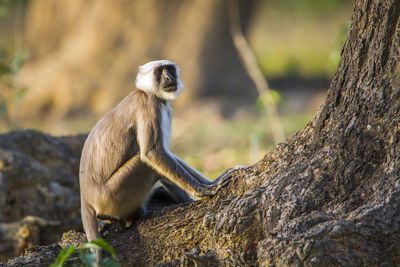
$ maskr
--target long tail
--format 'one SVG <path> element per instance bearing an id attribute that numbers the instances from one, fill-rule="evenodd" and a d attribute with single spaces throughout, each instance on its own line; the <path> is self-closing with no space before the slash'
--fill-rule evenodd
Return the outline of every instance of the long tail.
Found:
<path id="1" fill-rule="evenodd" d="M 83 225 L 84 230 L 86 234 L 88 241 L 91 241 L 99 239 L 101 237 L 98 231 L 97 218 L 96 220 L 95 210 L 90 206 L 82 199 L 81 202 L 81 214 Z M 96 259 L 98 263 L 102 258 L 102 251 L 98 249 L 96 249 L 92 251 L 94 251 L 96 255 Z"/>

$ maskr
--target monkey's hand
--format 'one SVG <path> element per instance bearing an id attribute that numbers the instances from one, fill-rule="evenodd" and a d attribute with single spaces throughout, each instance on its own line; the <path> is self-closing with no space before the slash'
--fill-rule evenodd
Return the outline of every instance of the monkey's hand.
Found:
<path id="1" fill-rule="evenodd" d="M 214 182 L 217 183 L 223 183 L 224 187 L 226 184 L 229 180 L 224 183 L 224 180 L 231 177 L 232 173 L 238 170 L 240 170 L 246 168 L 247 168 L 247 166 L 243 166 L 239 165 L 240 166 L 234 166 L 236 167 L 229 168 L 223 172 L 220 176 L 216 178 Z M 221 180 L 223 181 L 220 181 Z"/>
<path id="2" fill-rule="evenodd" d="M 230 168 L 225 171 L 218 177 L 214 180 L 212 184 L 208 185 L 202 185 L 200 191 L 196 196 L 197 197 L 201 198 L 213 196 L 222 188 L 226 186 L 229 182 L 233 172 L 234 172 L 241 169 L 246 168 L 246 166 L 236 166 L 232 168 Z"/>

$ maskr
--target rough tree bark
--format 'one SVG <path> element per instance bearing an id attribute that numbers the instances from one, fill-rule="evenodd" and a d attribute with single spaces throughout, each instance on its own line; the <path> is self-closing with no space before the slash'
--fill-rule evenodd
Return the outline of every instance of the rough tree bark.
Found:
<path id="1" fill-rule="evenodd" d="M 132 266 L 150 266 L 169 263 L 191 265 L 191 262 L 220 265 L 258 265 L 262 266 L 303 265 L 393 265 L 400 263 L 400 81 L 400 2 L 396 0 L 357 0 L 355 6 L 350 33 L 345 44 L 338 70 L 331 84 L 327 99 L 319 114 L 302 130 L 276 147 L 254 166 L 235 174 L 230 185 L 212 199 L 183 206 L 155 216 L 110 239 L 125 264 Z"/>
<path id="2" fill-rule="evenodd" d="M 326 102 L 317 116 L 302 130 L 276 147 L 259 162 L 244 170 L 234 173 L 231 182 L 214 198 L 176 207 L 170 207 L 151 213 L 149 217 L 124 231 L 108 235 L 107 239 L 116 250 L 122 262 L 127 266 L 175 266 L 180 264 L 184 266 L 317 266 L 337 265 L 354 266 L 366 265 L 393 266 L 400 263 L 400 62 L 400 2 L 396 0 L 356 0 L 350 33 L 345 44 L 338 70 L 331 84 Z"/>

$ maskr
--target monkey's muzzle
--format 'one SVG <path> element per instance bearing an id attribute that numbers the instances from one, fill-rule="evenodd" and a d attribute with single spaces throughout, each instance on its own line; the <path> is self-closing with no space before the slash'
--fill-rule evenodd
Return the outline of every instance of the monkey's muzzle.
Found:
<path id="1" fill-rule="evenodd" d="M 170 84 L 162 89 L 165 91 L 166 92 L 175 92 L 177 90 L 177 86 L 175 82 L 174 84 L 170 85 Z"/>

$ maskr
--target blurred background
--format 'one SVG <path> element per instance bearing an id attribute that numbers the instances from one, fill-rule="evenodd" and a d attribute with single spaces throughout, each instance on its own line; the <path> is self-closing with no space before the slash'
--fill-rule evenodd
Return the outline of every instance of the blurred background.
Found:
<path id="1" fill-rule="evenodd" d="M 181 77 L 185 87 L 180 97 L 173 104 L 174 111 L 171 150 L 185 161 L 211 178 L 215 177 L 225 169 L 237 165 L 248 165 L 256 162 L 279 141 L 293 134 L 311 120 L 323 102 L 331 79 L 336 70 L 342 46 L 349 27 L 352 10 L 352 0 L 255 0 L 243 1 L 213 0 L 185 1 L 171 0 L 167 1 L 155 0 L 138 1 L 126 0 L 0 0 L 0 132 L 18 129 L 33 128 L 55 135 L 67 135 L 88 132 L 101 117 L 133 89 L 138 66 L 152 60 L 170 59 L 181 67 Z M 251 78 L 253 73 L 264 88 L 257 87 Z M 266 80 L 260 82 L 258 70 Z M 282 128 L 284 133 L 275 134 Z M 246 63 L 245 57 L 252 59 Z"/>

